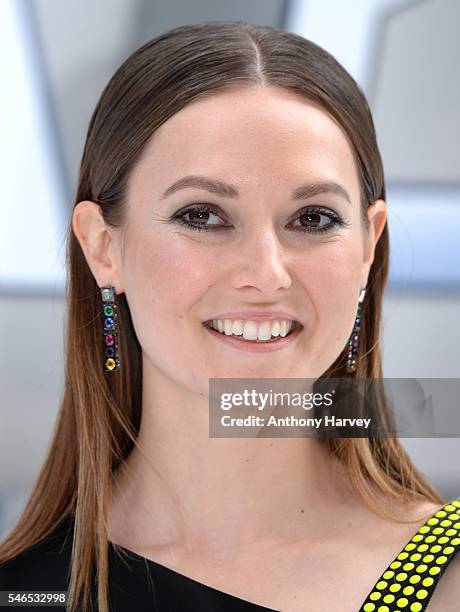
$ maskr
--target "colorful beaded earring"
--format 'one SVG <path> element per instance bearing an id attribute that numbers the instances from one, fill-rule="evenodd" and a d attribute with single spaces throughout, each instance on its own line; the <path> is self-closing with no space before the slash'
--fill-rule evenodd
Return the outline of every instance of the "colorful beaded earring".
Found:
<path id="1" fill-rule="evenodd" d="M 357 359 L 359 340 L 359 332 L 361 324 L 362 304 L 363 303 L 366 291 L 366 288 L 362 288 L 360 292 L 359 299 L 357 314 L 355 321 L 354 327 L 350 338 L 348 344 L 348 351 L 346 367 L 349 373 L 356 371 L 357 367 Z"/>
<path id="2" fill-rule="evenodd" d="M 103 334 L 104 346 L 105 372 L 120 368 L 120 363 L 118 349 L 118 324 L 117 307 L 115 303 L 115 288 L 111 286 L 100 288 L 103 305 L 103 324 L 104 330 Z"/>

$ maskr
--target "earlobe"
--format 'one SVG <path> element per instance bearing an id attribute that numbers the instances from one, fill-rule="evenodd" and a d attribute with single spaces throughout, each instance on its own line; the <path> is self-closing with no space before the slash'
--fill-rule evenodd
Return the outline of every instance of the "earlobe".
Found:
<path id="1" fill-rule="evenodd" d="M 109 284 L 114 285 L 118 278 L 116 271 L 116 265 L 113 259 L 110 247 L 113 239 L 104 221 L 99 205 L 91 201 L 80 201 L 74 208 L 72 216 L 72 229 L 81 247 L 89 267 L 99 286 L 107 285 Z"/>

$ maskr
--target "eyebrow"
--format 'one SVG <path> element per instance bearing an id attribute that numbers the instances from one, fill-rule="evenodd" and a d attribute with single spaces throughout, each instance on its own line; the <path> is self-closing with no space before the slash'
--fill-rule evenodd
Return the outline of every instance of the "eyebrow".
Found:
<path id="1" fill-rule="evenodd" d="M 234 198 L 238 198 L 240 194 L 236 187 L 222 181 L 199 175 L 189 175 L 176 180 L 159 198 L 164 199 L 174 193 L 182 189 L 189 188 L 195 188 L 205 190 L 221 197 Z M 351 204 L 351 199 L 346 189 L 339 184 L 333 181 L 325 181 L 323 182 L 307 183 L 300 186 L 293 191 L 291 197 L 292 200 L 299 200 L 308 198 L 319 194 L 328 193 L 332 193 L 341 196 Z"/>

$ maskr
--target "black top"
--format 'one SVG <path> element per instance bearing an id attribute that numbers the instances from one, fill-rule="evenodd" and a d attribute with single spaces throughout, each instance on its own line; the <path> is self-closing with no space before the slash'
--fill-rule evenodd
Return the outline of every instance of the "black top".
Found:
<path id="1" fill-rule="evenodd" d="M 210 587 L 122 547 L 123 559 L 115 550 L 114 546 L 109 542 L 109 605 L 112 612 L 279 612 Z M 460 548 L 460 500 L 454 500 L 432 515 L 416 533 L 378 579 L 358 612 L 377 611 L 382 604 L 388 612 L 402 608 L 419 612 L 426 610 L 430 599 L 445 570 Z M 74 518 L 68 517 L 49 535 L 13 559 L 0 565 L 0 591 L 67 591 L 68 587 Z M 63 609 L 48 606 L 17 606 L 25 610 L 40 610 Z M 94 602 L 96 598 L 94 589 L 93 594 Z"/>

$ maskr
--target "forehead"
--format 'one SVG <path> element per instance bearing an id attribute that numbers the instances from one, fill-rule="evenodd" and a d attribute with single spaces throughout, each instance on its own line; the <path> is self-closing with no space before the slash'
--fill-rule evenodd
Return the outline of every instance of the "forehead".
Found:
<path id="1" fill-rule="evenodd" d="M 201 173 L 224 179 L 233 179 L 243 190 L 260 189 L 272 190 L 284 186 L 290 190 L 296 184 L 305 180 L 334 180 L 344 185 L 353 199 L 359 198 L 359 179 L 350 143 L 344 131 L 332 117 L 316 103 L 307 100 L 294 92 L 278 87 L 235 87 L 191 102 L 171 117 L 155 132 L 133 174 L 132 180 L 137 184 L 154 176 L 159 189 L 186 174 Z"/>

